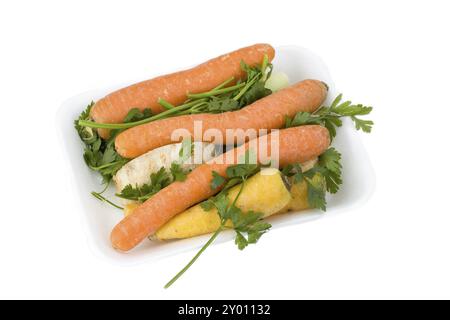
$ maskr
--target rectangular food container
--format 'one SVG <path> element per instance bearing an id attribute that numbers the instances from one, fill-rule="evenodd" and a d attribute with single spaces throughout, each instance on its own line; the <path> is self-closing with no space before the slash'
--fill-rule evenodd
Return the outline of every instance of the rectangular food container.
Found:
<path id="1" fill-rule="evenodd" d="M 73 126 L 73 122 L 90 101 L 96 101 L 112 91 L 124 85 L 112 87 L 89 91 L 75 96 L 64 102 L 57 113 L 57 125 L 61 143 L 70 172 L 70 176 L 75 205 L 80 211 L 90 246 L 96 255 L 103 257 L 116 264 L 125 265 L 131 265 L 160 258 L 166 256 L 201 247 L 211 235 L 200 236 L 193 238 L 166 242 L 146 241 L 135 249 L 128 253 L 119 253 L 111 247 L 109 239 L 110 233 L 115 224 L 123 218 L 123 212 L 97 200 L 89 192 L 102 190 L 100 175 L 87 168 L 82 157 L 83 146 Z M 268 218 L 274 229 L 299 224 L 350 210 L 364 203 L 371 195 L 375 186 L 375 176 L 369 158 L 359 137 L 359 133 L 355 131 L 351 123 L 344 121 L 343 127 L 339 128 L 337 137 L 332 144 L 342 153 L 343 175 L 344 184 L 337 194 L 328 196 L 328 204 L 326 213 L 316 210 L 309 210 L 298 212 L 292 212 L 270 218 Z M 310 78 L 325 81 L 329 86 L 329 92 L 326 104 L 330 103 L 337 93 L 327 67 L 320 57 L 309 50 L 295 46 L 284 46 L 276 48 L 276 56 L 273 62 L 275 72 L 281 71 L 287 74 L 291 83 Z M 215 243 L 226 241 L 233 239 L 233 231 L 226 231 L 219 236 Z M 111 199 L 114 195 L 114 186 L 104 194 Z"/>

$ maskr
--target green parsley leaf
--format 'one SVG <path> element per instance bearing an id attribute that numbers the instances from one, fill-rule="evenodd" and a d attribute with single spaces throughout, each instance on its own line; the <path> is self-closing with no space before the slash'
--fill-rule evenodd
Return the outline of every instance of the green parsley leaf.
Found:
<path id="1" fill-rule="evenodd" d="M 163 188 L 167 186 L 171 183 L 171 179 L 167 171 L 163 166 L 160 170 L 155 173 L 152 173 L 150 178 L 152 185 L 159 189 L 158 191 Z"/>
<path id="2" fill-rule="evenodd" d="M 342 180 L 341 175 L 342 175 L 341 154 L 334 148 L 330 148 L 322 154 L 319 158 L 319 163 L 320 171 L 322 175 L 325 179 L 326 186 L 326 190 L 331 193 L 335 193 L 339 190 L 339 186 L 342 184 Z"/>
<path id="3" fill-rule="evenodd" d="M 317 175 L 312 179 L 307 178 L 308 187 L 307 192 L 308 203 L 311 207 L 326 211 L 326 205 L 325 192 L 322 180 L 322 177 L 319 175 Z"/>
<path id="4" fill-rule="evenodd" d="M 110 145 L 111 146 L 107 146 L 103 153 L 102 160 L 101 158 L 101 163 L 102 165 L 107 164 L 114 162 L 117 158 L 117 154 L 114 148 L 114 146 Z"/>
<path id="5" fill-rule="evenodd" d="M 252 79 L 258 77 L 261 71 L 260 70 L 258 67 L 252 67 L 247 64 L 242 60 L 240 62 L 240 66 L 243 71 L 246 72 L 247 75 L 247 79 Z"/>
<path id="6" fill-rule="evenodd" d="M 244 214 L 241 210 L 239 210 L 236 215 L 234 220 L 233 221 L 234 228 L 238 230 L 244 231 L 248 231 L 248 228 L 254 224 L 261 219 L 263 215 L 260 213 L 250 211 Z"/>
<path id="7" fill-rule="evenodd" d="M 241 232 L 237 231 L 236 232 L 235 243 L 238 247 L 239 250 L 243 250 L 244 248 L 248 246 L 248 242 L 246 238 L 243 236 Z"/>
<path id="8" fill-rule="evenodd" d="M 221 186 L 225 183 L 226 179 L 219 174 L 215 171 L 212 172 L 213 178 L 211 182 L 210 186 L 212 190 L 215 190 Z"/>
<path id="9" fill-rule="evenodd" d="M 249 244 L 255 244 L 261 237 L 261 236 L 271 228 L 270 224 L 262 220 L 263 214 L 251 211 L 243 214 L 241 210 L 235 218 L 236 222 L 233 221 L 234 228 L 236 232 L 236 238 L 235 242 L 240 250 L 243 250 Z M 243 235 L 246 233 L 247 234 L 247 238 Z"/>
<path id="10" fill-rule="evenodd" d="M 294 177 L 294 183 L 298 183 L 302 182 L 304 178 L 301 166 L 300 164 L 290 164 L 283 168 L 281 172 L 286 176 L 289 177 Z"/>
<path id="11" fill-rule="evenodd" d="M 301 173 L 301 167 L 299 164 L 295 164 L 287 166 L 282 169 L 282 173 L 286 176 L 293 177 L 294 183 L 299 183 L 303 181 L 306 181 L 308 188 L 308 202 L 311 207 L 326 211 L 326 192 L 336 193 L 342 183 L 342 175 L 341 154 L 334 148 L 330 148 L 319 156 L 318 162 L 316 166 L 304 173 Z"/>
<path id="12" fill-rule="evenodd" d="M 288 117 L 286 117 L 286 128 L 299 126 L 309 124 L 320 124 L 321 120 L 318 118 L 313 116 L 311 113 L 307 112 L 298 112 L 292 119 Z"/>
<path id="13" fill-rule="evenodd" d="M 255 174 L 260 171 L 260 167 L 256 162 L 256 155 L 251 150 L 247 150 L 241 159 L 239 159 L 239 164 L 229 166 L 226 171 L 226 175 L 228 179 L 239 179 L 244 180 L 249 177 Z"/>
<path id="14" fill-rule="evenodd" d="M 95 130 L 91 128 L 84 127 L 79 125 L 79 121 L 82 120 L 89 120 L 90 118 L 90 114 L 91 110 L 95 103 L 92 101 L 74 122 L 74 126 L 78 133 L 82 141 L 88 144 L 90 144 L 94 143 L 97 139 L 97 134 Z"/>
<path id="15" fill-rule="evenodd" d="M 351 118 L 355 124 L 356 129 L 359 130 L 361 129 L 363 132 L 370 133 L 374 122 L 370 120 L 366 120 L 360 119 L 354 116 L 351 117 Z"/>
<path id="16" fill-rule="evenodd" d="M 229 179 L 241 177 L 245 178 L 250 176 L 258 172 L 260 167 L 256 164 L 236 164 L 238 165 L 233 165 L 228 167 L 226 171 L 227 176 Z"/>
<path id="17" fill-rule="evenodd" d="M 325 117 L 324 119 L 323 117 L 323 122 L 324 126 L 328 129 L 330 133 L 330 137 L 333 139 L 336 135 L 337 134 L 336 129 L 336 127 L 341 127 L 342 125 L 342 120 L 336 117 Z"/>
<path id="18" fill-rule="evenodd" d="M 341 155 L 334 147 L 327 149 L 319 158 L 319 164 L 327 169 L 340 175 L 341 173 L 342 166 L 340 162 L 341 160 Z"/>
<path id="19" fill-rule="evenodd" d="M 127 185 L 121 192 L 116 194 L 118 197 L 129 200 L 143 202 L 147 200 L 162 189 L 168 186 L 172 181 L 172 180 L 165 168 L 161 168 L 158 172 L 151 174 L 150 179 L 150 183 L 141 186 L 137 186 Z"/>
<path id="20" fill-rule="evenodd" d="M 151 117 L 152 116 L 152 112 L 151 109 L 147 108 L 142 111 L 139 110 L 141 109 L 135 108 L 134 108 L 130 110 L 127 115 L 124 119 L 123 123 L 130 123 Z"/>
<path id="21" fill-rule="evenodd" d="M 170 171 L 172 175 L 174 181 L 178 181 L 182 182 L 186 180 L 187 176 L 187 172 L 183 170 L 183 169 L 180 164 L 174 162 L 171 165 Z"/>
<path id="22" fill-rule="evenodd" d="M 336 137 L 336 128 L 342 126 L 342 117 L 349 117 L 354 122 L 356 130 L 362 130 L 363 132 L 370 133 L 374 122 L 370 120 L 364 120 L 357 117 L 358 116 L 368 115 L 374 109 L 371 107 L 362 105 L 362 104 L 353 105 L 350 101 L 341 102 L 342 98 L 342 94 L 339 94 L 334 100 L 330 106 L 328 107 L 323 106 L 313 113 L 303 112 L 299 112 L 292 118 L 286 117 L 285 128 L 311 124 L 319 124 L 324 126 L 329 130 L 331 138 Z"/>
<path id="23" fill-rule="evenodd" d="M 205 211 L 207 211 L 211 210 L 214 206 L 217 209 L 218 213 L 222 220 L 225 220 L 229 218 L 228 214 L 228 210 L 229 202 L 226 196 L 226 193 L 220 192 L 216 197 L 212 198 L 209 199 L 209 200 L 202 203 L 208 210 Z"/>
<path id="24" fill-rule="evenodd" d="M 231 203 L 227 196 L 226 191 L 222 191 L 214 198 L 210 199 L 210 204 L 206 204 L 203 206 L 207 208 L 212 204 L 217 208 L 219 216 L 221 220 L 221 224 L 224 225 L 226 221 L 231 220 L 233 224 L 233 228 L 236 233 L 236 237 L 235 242 L 240 250 L 244 249 L 248 244 L 255 243 L 271 226 L 271 225 L 261 220 L 263 218 L 263 214 L 251 211 L 245 213 L 235 205 L 244 187 L 245 181 L 246 178 L 241 178 L 242 184 L 239 192 L 233 202 Z M 247 233 L 247 239 L 245 236 Z"/>
<path id="25" fill-rule="evenodd" d="M 88 120 L 91 110 L 95 102 L 91 102 L 74 123 L 76 129 L 85 146 L 83 157 L 88 167 L 102 175 L 104 183 L 108 183 L 121 167 L 126 164 L 129 160 L 121 157 L 115 150 L 114 142 L 116 135 L 122 131 L 120 130 L 112 130 L 109 139 L 102 139 L 94 128 L 82 126 L 78 122 Z M 138 120 L 150 116 L 150 109 L 147 109 L 142 112 L 137 109 L 133 109 L 126 115 L 125 122 Z"/>
<path id="26" fill-rule="evenodd" d="M 208 211 L 212 210 L 215 207 L 214 202 L 212 198 L 209 199 L 204 201 L 200 203 L 200 207 L 201 206 L 203 210 Z"/>
<path id="27" fill-rule="evenodd" d="M 239 102 L 231 98 L 227 97 L 222 98 L 212 97 L 211 101 L 207 102 L 207 106 L 206 111 L 209 113 L 219 113 L 237 110 L 239 109 Z"/>
<path id="28" fill-rule="evenodd" d="M 254 102 L 271 94 L 272 93 L 271 89 L 265 88 L 265 84 L 261 82 L 255 82 L 255 84 L 248 89 L 242 96 L 239 100 L 238 106 L 242 107 L 245 106 L 252 104 Z"/>

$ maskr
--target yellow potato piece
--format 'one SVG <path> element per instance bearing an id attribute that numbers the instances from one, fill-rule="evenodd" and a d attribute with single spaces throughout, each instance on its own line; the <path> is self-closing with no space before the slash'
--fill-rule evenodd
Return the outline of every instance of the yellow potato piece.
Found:
<path id="1" fill-rule="evenodd" d="M 250 211 L 261 212 L 266 217 L 277 213 L 284 209 L 291 201 L 292 197 L 283 180 L 280 171 L 275 169 L 264 169 L 259 173 L 248 179 L 236 203 L 237 206 L 245 212 Z M 213 232 L 220 226 L 220 218 L 215 208 L 209 211 L 204 211 L 200 205 L 196 205 L 174 217 L 158 230 L 153 238 L 160 240 L 164 240 L 186 238 Z M 235 199 L 241 186 L 239 185 L 232 188 L 227 195 L 231 202 Z"/>

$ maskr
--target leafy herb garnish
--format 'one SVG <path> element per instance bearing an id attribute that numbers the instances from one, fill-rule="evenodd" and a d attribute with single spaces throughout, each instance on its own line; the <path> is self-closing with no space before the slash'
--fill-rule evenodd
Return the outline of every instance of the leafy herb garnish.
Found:
<path id="1" fill-rule="evenodd" d="M 183 169 L 181 165 L 175 162 L 171 164 L 170 172 L 171 172 L 173 182 L 174 181 L 178 181 L 182 182 L 186 180 L 187 176 L 188 173 Z"/>
<path id="2" fill-rule="evenodd" d="M 128 113 L 123 122 L 126 123 L 130 123 L 146 119 L 152 116 L 152 112 L 151 109 L 147 108 L 142 111 L 139 110 L 141 109 L 136 108 L 132 108 Z"/>
<path id="3" fill-rule="evenodd" d="M 304 179 L 302 171 L 301 165 L 297 163 L 298 164 L 291 164 L 287 166 L 284 167 L 281 172 L 286 176 L 289 177 L 293 177 L 294 181 L 294 183 L 301 183 Z"/>
<path id="4" fill-rule="evenodd" d="M 308 188 L 308 202 L 310 207 L 320 209 L 326 212 L 326 192 L 336 193 L 342 183 L 342 166 L 340 162 L 341 158 L 341 154 L 334 148 L 330 148 L 319 156 L 319 160 L 317 165 L 303 174 L 300 164 L 290 165 L 283 168 L 282 173 L 289 177 L 293 177 L 295 183 L 306 181 Z"/>
<path id="5" fill-rule="evenodd" d="M 122 130 L 111 130 L 109 139 L 103 139 L 98 135 L 97 130 L 93 128 L 85 127 L 79 125 L 79 121 L 87 121 L 89 118 L 90 112 L 95 102 L 91 102 L 74 123 L 75 128 L 80 138 L 84 144 L 84 152 L 83 157 L 85 162 L 89 168 L 100 173 L 103 178 L 103 182 L 106 186 L 104 191 L 100 192 L 90 192 L 94 197 L 111 205 L 117 208 L 121 209 L 123 208 L 105 198 L 102 194 L 109 185 L 112 178 L 129 160 L 122 157 L 116 152 L 114 142 L 116 137 Z M 123 122 L 132 122 L 144 119 L 151 116 L 151 109 L 146 109 L 142 111 L 136 108 L 134 108 L 129 111 Z"/>
<path id="6" fill-rule="evenodd" d="M 117 197 L 134 201 L 143 202 L 145 201 L 162 189 L 169 185 L 172 181 L 169 174 L 165 168 L 161 168 L 160 170 L 155 173 L 152 173 L 150 177 L 150 182 L 141 186 L 137 186 L 127 185 L 121 192 L 116 194 Z"/>
<path id="7" fill-rule="evenodd" d="M 116 208 L 120 210 L 123 210 L 124 208 L 107 199 L 107 198 L 102 195 L 108 188 L 110 184 L 111 181 L 108 181 L 105 185 L 104 189 L 102 191 L 98 192 L 92 191 L 91 194 L 93 196 L 99 200 L 103 202 L 105 202 Z"/>
<path id="8" fill-rule="evenodd" d="M 116 208 L 120 210 L 124 210 L 124 208 L 120 206 L 109 200 L 100 193 L 96 192 L 91 192 L 92 195 L 99 200 L 103 202 L 105 202 Z"/>
<path id="9" fill-rule="evenodd" d="M 213 178 L 211 181 L 211 185 L 210 183 L 211 190 L 215 190 L 221 186 L 225 183 L 226 179 L 216 172 L 214 170 L 212 173 Z"/>
<path id="10" fill-rule="evenodd" d="M 361 116 L 368 115 L 374 108 L 360 104 L 354 105 L 349 101 L 341 102 L 342 98 L 342 94 L 339 94 L 329 107 L 324 106 L 312 113 L 306 112 L 299 112 L 292 118 L 287 117 L 285 125 L 286 128 L 311 124 L 319 124 L 324 126 L 329 130 L 331 138 L 336 137 L 336 127 L 342 126 L 342 117 L 348 117 L 354 122 L 356 130 L 362 130 L 363 132 L 370 133 L 374 122 L 370 120 L 365 120 L 358 117 Z"/>
<path id="11" fill-rule="evenodd" d="M 187 177 L 188 172 L 182 168 L 180 164 L 176 163 L 172 163 L 169 170 L 163 167 L 157 172 L 150 175 L 150 182 L 139 186 L 126 185 L 121 192 L 116 194 L 116 196 L 124 199 L 141 202 L 144 202 L 150 198 L 158 192 L 169 185 L 175 181 L 184 181 Z"/>
<path id="12" fill-rule="evenodd" d="M 246 152 L 246 163 L 234 165 L 227 168 L 225 178 L 213 170 L 213 178 L 210 185 L 212 190 L 216 190 L 223 185 L 223 190 L 215 196 L 200 204 L 205 211 L 209 211 L 215 207 L 220 218 L 221 223 L 218 229 L 193 258 L 180 272 L 165 285 L 165 289 L 169 287 L 188 270 L 188 269 L 210 245 L 223 230 L 227 229 L 226 225 L 227 221 L 231 221 L 233 225 L 232 229 L 236 232 L 235 243 L 241 251 L 250 244 L 256 243 L 261 237 L 266 232 L 271 228 L 270 224 L 262 220 L 263 216 L 261 213 L 250 211 L 245 213 L 235 205 L 244 188 L 247 178 L 259 171 L 259 165 L 247 163 L 248 156 Z M 235 199 L 231 202 L 227 195 L 230 188 L 240 183 L 242 184 Z"/>
<path id="13" fill-rule="evenodd" d="M 235 244 L 238 246 L 239 250 L 242 250 L 250 244 L 255 244 L 261 237 L 261 236 L 271 228 L 271 224 L 268 223 L 262 220 L 263 214 L 251 211 L 244 213 L 236 207 L 233 207 L 236 209 L 231 211 L 231 217 L 233 224 L 234 229 L 236 233 Z"/>
<path id="14" fill-rule="evenodd" d="M 249 88 L 247 92 L 245 92 L 239 100 L 239 107 L 241 107 L 252 104 L 254 102 L 271 94 L 273 92 L 269 89 L 265 88 L 265 84 L 262 82 L 256 82 L 254 85 Z"/>

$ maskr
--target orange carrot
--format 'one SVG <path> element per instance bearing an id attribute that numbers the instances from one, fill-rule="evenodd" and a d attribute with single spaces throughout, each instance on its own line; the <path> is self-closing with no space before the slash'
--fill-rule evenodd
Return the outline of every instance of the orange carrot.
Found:
<path id="1" fill-rule="evenodd" d="M 149 107 L 153 113 L 161 113 L 164 109 L 158 102 L 159 98 L 164 99 L 173 105 L 178 105 L 187 99 L 187 93 L 196 93 L 208 91 L 214 88 L 232 77 L 239 79 L 245 76 L 245 72 L 242 71 L 240 65 L 241 60 L 251 66 L 259 65 L 263 61 L 264 55 L 267 55 L 270 61 L 274 58 L 275 52 L 273 48 L 268 44 L 255 44 L 218 57 L 190 69 L 170 74 L 165 75 L 138 83 L 132 85 L 114 92 L 97 101 L 93 107 L 90 115 L 93 120 L 99 123 L 121 123 L 129 111 L 133 108 L 138 108 L 142 110 Z M 104 138 L 108 136 L 108 130 L 99 129 L 99 134 Z"/>
<path id="2" fill-rule="evenodd" d="M 272 129 L 281 128 L 285 123 L 286 116 L 292 117 L 299 111 L 313 112 L 323 103 L 327 94 L 327 88 L 322 82 L 315 80 L 306 80 L 263 98 L 244 108 L 237 111 L 218 114 L 199 114 L 174 117 L 152 122 L 126 130 L 116 137 L 115 144 L 117 152 L 125 158 L 134 158 L 156 148 L 180 141 L 173 141 L 171 136 L 173 131 L 181 128 L 186 129 L 195 140 L 200 138 L 204 141 L 213 142 L 214 137 L 204 137 L 203 132 L 209 129 L 218 129 L 225 138 L 225 131 L 230 128 L 249 129 Z M 201 137 L 194 137 L 194 121 L 201 121 L 203 131 Z M 234 141 L 239 143 L 244 141 Z"/>
<path id="3" fill-rule="evenodd" d="M 221 189 L 212 190 L 210 186 L 214 171 L 225 177 L 227 168 L 231 165 L 237 163 L 237 159 L 247 151 L 254 141 L 251 141 L 198 167 L 190 173 L 184 182 L 175 182 L 163 189 L 136 209 L 133 213 L 122 220 L 113 230 L 111 234 L 111 241 L 114 248 L 123 251 L 131 250 L 143 240 L 153 233 L 174 216 L 195 204 L 207 199 L 216 193 Z M 255 153 L 258 163 L 262 161 L 263 154 L 258 151 L 267 148 L 268 155 L 278 151 L 280 167 L 295 163 L 302 163 L 320 155 L 328 148 L 330 141 L 328 129 L 317 125 L 310 125 L 286 129 L 279 131 L 279 139 L 278 150 L 272 149 L 271 136 L 256 138 L 260 149 Z M 229 152 L 233 152 L 232 160 L 228 162 L 222 161 L 227 158 Z"/>

